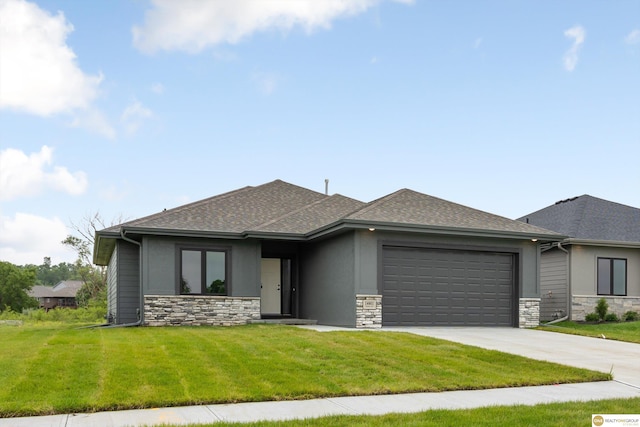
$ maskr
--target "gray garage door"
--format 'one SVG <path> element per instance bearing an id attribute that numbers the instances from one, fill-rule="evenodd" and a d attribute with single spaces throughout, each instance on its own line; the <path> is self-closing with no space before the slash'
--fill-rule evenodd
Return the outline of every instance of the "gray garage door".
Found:
<path id="1" fill-rule="evenodd" d="M 514 299 L 515 293 L 514 254 L 505 253 L 458 250 L 397 247 L 383 247 L 382 287 L 383 301 L 383 325 L 388 326 L 514 326 Z"/>

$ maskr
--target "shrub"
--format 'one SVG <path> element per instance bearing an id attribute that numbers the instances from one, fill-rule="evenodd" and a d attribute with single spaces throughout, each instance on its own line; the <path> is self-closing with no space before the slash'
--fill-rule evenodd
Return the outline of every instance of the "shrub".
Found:
<path id="1" fill-rule="evenodd" d="M 601 298 L 598 302 L 595 308 L 595 313 L 599 316 L 599 320 L 605 320 L 609 306 L 608 305 L 605 298 Z"/>
<path id="2" fill-rule="evenodd" d="M 637 312 L 632 311 L 628 311 L 624 313 L 623 318 L 626 321 L 636 321 L 640 319 L 640 314 Z"/>
<path id="3" fill-rule="evenodd" d="M 594 312 L 592 313 L 588 313 L 585 317 L 585 321 L 590 322 L 596 322 L 600 320 L 600 318 L 598 314 Z"/>
<path id="4" fill-rule="evenodd" d="M 614 313 L 607 313 L 604 320 L 608 322 L 619 322 L 620 320 L 618 316 Z"/>

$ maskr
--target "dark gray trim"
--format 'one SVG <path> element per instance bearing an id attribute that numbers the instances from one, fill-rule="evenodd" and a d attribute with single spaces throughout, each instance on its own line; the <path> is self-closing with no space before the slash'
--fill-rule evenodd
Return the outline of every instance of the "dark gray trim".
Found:
<path id="1" fill-rule="evenodd" d="M 205 294 L 201 293 L 197 294 L 182 294 L 180 289 L 181 271 L 182 265 L 181 254 L 182 250 L 192 250 L 221 252 L 225 252 L 225 280 L 226 296 L 232 296 L 232 247 L 227 245 L 213 245 L 186 243 L 177 243 L 174 245 L 175 257 L 175 286 L 174 290 L 176 295 L 190 295 L 213 296 L 223 296 L 218 294 Z"/>

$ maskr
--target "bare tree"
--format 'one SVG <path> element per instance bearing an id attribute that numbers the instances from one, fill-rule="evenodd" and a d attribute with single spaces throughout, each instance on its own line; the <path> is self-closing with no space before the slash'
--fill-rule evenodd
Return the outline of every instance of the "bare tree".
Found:
<path id="1" fill-rule="evenodd" d="M 78 258 L 75 264 L 82 280 L 84 284 L 78 292 L 77 298 L 79 305 L 86 305 L 91 299 L 102 299 L 106 294 L 106 268 L 103 266 L 97 266 L 93 264 L 92 254 L 95 241 L 95 236 L 97 231 L 108 227 L 99 212 L 84 214 L 86 215 L 78 222 L 71 222 L 70 227 L 74 233 L 67 236 L 62 242 L 76 251 Z M 112 221 L 109 226 L 124 222 L 121 215 Z"/>

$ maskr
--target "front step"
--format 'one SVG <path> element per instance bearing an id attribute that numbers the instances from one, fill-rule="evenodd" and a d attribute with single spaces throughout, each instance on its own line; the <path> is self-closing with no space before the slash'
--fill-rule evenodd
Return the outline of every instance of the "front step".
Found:
<path id="1" fill-rule="evenodd" d="M 290 318 L 271 318 L 273 319 L 268 319 L 250 320 L 249 323 L 252 324 L 272 324 L 293 325 L 317 325 L 317 320 L 306 319 Z"/>

